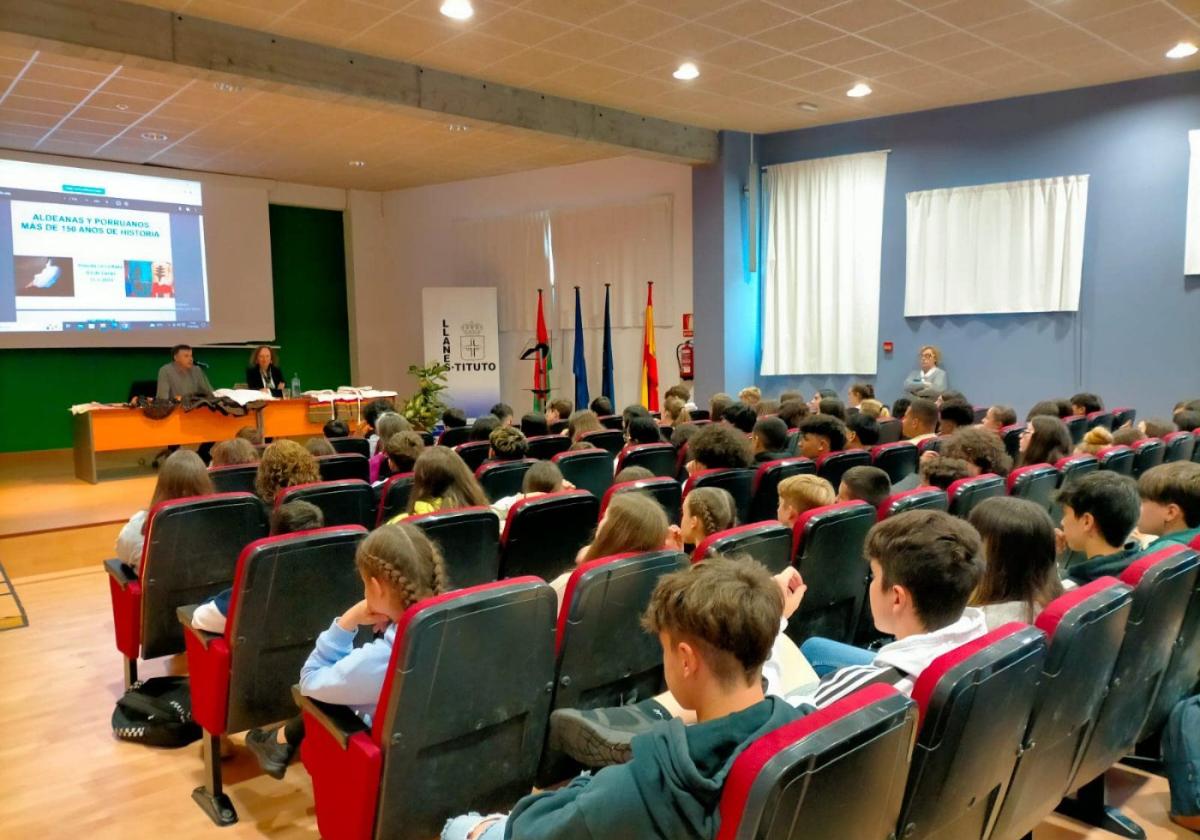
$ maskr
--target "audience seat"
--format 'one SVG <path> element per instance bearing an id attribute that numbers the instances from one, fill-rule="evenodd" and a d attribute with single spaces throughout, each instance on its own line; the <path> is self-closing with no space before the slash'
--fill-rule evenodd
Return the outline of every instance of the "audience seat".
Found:
<path id="1" fill-rule="evenodd" d="M 1016 468 L 1007 477 L 1006 486 L 1009 495 L 1030 501 L 1049 511 L 1053 504 L 1055 494 L 1060 482 L 1061 477 L 1057 468 L 1049 464 L 1041 463 Z"/>
<path id="2" fill-rule="evenodd" d="M 791 528 L 777 521 L 763 521 L 732 528 L 709 535 L 696 546 L 692 556 L 692 563 L 698 562 L 711 555 L 723 554 L 732 555 L 746 555 L 762 564 L 774 575 L 791 566 L 793 537 Z"/>
<path id="3" fill-rule="evenodd" d="M 255 464 L 243 464 L 209 468 L 208 473 L 216 493 L 241 492 L 256 494 L 256 479 L 259 465 Z"/>
<path id="4" fill-rule="evenodd" d="M 668 443 L 653 443 L 625 446 L 618 455 L 616 461 L 615 473 L 619 473 L 623 469 L 627 467 L 642 467 L 648 469 L 656 476 L 673 477 L 676 472 L 677 453 L 672 445 Z"/>
<path id="5" fill-rule="evenodd" d="M 677 453 L 676 468 L 676 477 L 681 485 L 687 481 L 689 474 L 687 469 L 690 458 L 688 451 L 688 443 L 685 439 L 680 446 Z"/>
<path id="6" fill-rule="evenodd" d="M 566 708 L 589 709 L 623 705 L 654 697 L 665 689 L 661 649 L 657 637 L 642 630 L 641 619 L 660 576 L 687 566 L 685 556 L 671 549 L 651 552 L 624 554 L 600 558 L 576 567 L 567 583 L 558 612 L 556 643 L 557 658 L 551 709 Z M 579 772 L 579 766 L 547 745 L 543 751 L 537 783 L 540 788 L 561 782 Z"/>
<path id="7" fill-rule="evenodd" d="M 603 449 L 591 449 L 565 452 L 554 456 L 551 460 L 559 467 L 565 480 L 570 481 L 577 489 L 589 491 L 599 500 L 613 483 L 613 460 L 611 454 Z"/>
<path id="8" fill-rule="evenodd" d="M 666 511 L 669 523 L 676 525 L 680 524 L 681 514 L 682 488 L 679 482 L 672 477 L 655 477 L 612 484 L 604 494 L 598 516 L 602 518 L 612 498 L 617 494 L 631 492 L 643 492 L 655 499 Z"/>
<path id="9" fill-rule="evenodd" d="M 550 460 L 555 455 L 568 450 L 571 445 L 571 439 L 563 435 L 549 434 L 529 437 L 527 441 L 528 445 L 527 457 L 537 460 Z"/>
<path id="10" fill-rule="evenodd" d="M 865 502 L 855 501 L 814 508 L 801 515 L 793 526 L 793 564 L 800 572 L 808 588 L 800 607 L 788 622 L 787 633 L 798 645 L 813 635 L 849 643 L 853 642 L 859 616 L 865 604 L 870 570 L 863 553 L 866 535 L 877 519 L 876 509 Z"/>
<path id="11" fill-rule="evenodd" d="M 797 456 L 801 434 L 798 429 L 792 429 L 788 431 L 787 442 L 785 449 L 786 453 L 790 456 Z"/>
<path id="12" fill-rule="evenodd" d="M 605 429 L 612 430 L 623 431 L 624 427 L 624 420 L 622 415 L 618 414 L 612 415 L 602 415 L 597 418 Z"/>
<path id="13" fill-rule="evenodd" d="M 1133 478 L 1138 478 L 1146 471 L 1163 463 L 1166 453 L 1166 444 L 1158 438 L 1147 438 L 1133 444 L 1132 448 L 1134 455 L 1132 474 Z"/>
<path id="14" fill-rule="evenodd" d="M 944 435 L 935 437 L 928 438 L 921 441 L 917 444 L 919 453 L 922 454 L 929 451 L 940 453 L 945 439 Z"/>
<path id="15" fill-rule="evenodd" d="M 435 439 L 432 432 L 425 430 L 413 430 L 420 436 L 425 447 L 431 447 L 435 445 Z"/>
<path id="16" fill-rule="evenodd" d="M 931 509 L 943 511 L 948 511 L 949 502 L 946 492 L 937 487 L 919 487 L 914 489 L 890 495 L 879 506 L 877 516 L 879 522 L 891 516 L 907 511 L 919 509 Z"/>
<path id="17" fill-rule="evenodd" d="M 1077 445 L 1081 442 L 1089 426 L 1087 416 L 1070 416 L 1061 420 L 1067 428 L 1069 434 L 1073 445 Z"/>
<path id="18" fill-rule="evenodd" d="M 1087 454 L 1078 454 L 1059 459 L 1055 465 L 1060 474 L 1059 487 L 1064 487 L 1081 476 L 1097 471 L 1100 466 L 1099 460 L 1095 456 Z"/>
<path id="19" fill-rule="evenodd" d="M 550 424 L 549 429 L 549 433 L 553 435 L 560 435 L 569 428 L 569 420 L 563 419 Z"/>
<path id="20" fill-rule="evenodd" d="M 193 798 L 217 825 L 227 825 L 237 821 L 237 814 L 223 788 L 219 737 L 287 719 L 297 713 L 290 689 L 321 632 L 328 628 L 332 619 L 362 598 L 362 581 L 355 564 L 355 551 L 366 530 L 357 526 L 318 529 L 262 539 L 245 546 L 238 558 L 224 634 L 207 633 L 190 627 L 197 603 L 177 609 L 186 644 L 193 719 L 206 731 L 202 747 L 206 784 L 193 790 Z"/>
<path id="21" fill-rule="evenodd" d="M 1200 462 L 1200 427 L 1192 432 L 1193 436 L 1197 441 L 1193 448 L 1192 461 L 1195 462 Z"/>
<path id="22" fill-rule="evenodd" d="M 607 452 L 615 458 L 625 444 L 624 433 L 619 431 L 619 426 L 617 430 L 610 429 L 585 433 L 579 439 Z"/>
<path id="23" fill-rule="evenodd" d="M 882 445 L 899 442 L 902 437 L 902 421 L 896 418 L 882 418 L 878 420 L 879 432 L 878 443 Z"/>
<path id="24" fill-rule="evenodd" d="M 1114 417 L 1112 413 L 1107 411 L 1102 410 L 1100 411 L 1092 412 L 1086 415 L 1087 425 L 1087 430 L 1098 426 L 1102 426 L 1110 431 L 1114 430 Z"/>
<path id="25" fill-rule="evenodd" d="M 1119 579 L 1133 588 L 1132 607 L 1108 692 L 1095 717 L 1095 724 L 1067 790 L 1077 790 L 1074 798 L 1063 800 L 1058 811 L 1078 820 L 1130 838 L 1142 836 L 1140 827 L 1107 803 L 1104 772 L 1134 748 L 1148 716 L 1155 694 L 1167 667 L 1195 586 L 1200 560 L 1188 547 L 1177 545 L 1148 553 L 1129 566 Z"/>
<path id="26" fill-rule="evenodd" d="M 754 522 L 776 519 L 778 513 L 778 486 L 781 481 L 795 475 L 815 473 L 815 465 L 810 459 L 802 457 L 790 457 L 764 462 L 757 465 L 752 485 L 751 505 L 748 520 Z"/>
<path id="27" fill-rule="evenodd" d="M 1078 758 L 1109 685 L 1132 604 L 1131 589 L 1114 578 L 1104 577 L 1064 594 L 1047 606 L 1034 622 L 1048 636 L 1049 646 L 1033 708 L 1010 783 L 998 814 L 990 840 L 1019 840 L 1034 830 L 1066 794 Z"/>
<path id="28" fill-rule="evenodd" d="M 325 526 L 346 525 L 361 525 L 367 528 L 374 527 L 378 514 L 373 488 L 363 479 L 345 479 L 303 484 L 285 488 L 276 494 L 274 507 L 293 501 L 305 501 L 316 505 L 323 513 Z"/>
<path id="29" fill-rule="evenodd" d="M 990 406 L 973 406 L 973 421 L 975 425 L 981 424 L 985 420 Z"/>
<path id="30" fill-rule="evenodd" d="M 888 473 L 890 480 L 894 484 L 912 474 L 917 472 L 919 467 L 919 452 L 917 446 L 908 441 L 900 441 L 893 443 L 883 444 L 872 447 L 870 451 L 872 464 Z"/>
<path id="31" fill-rule="evenodd" d="M 446 428 L 437 439 L 436 445 L 448 447 L 455 447 L 459 445 L 470 441 L 471 430 L 469 426 Z"/>
<path id="32" fill-rule="evenodd" d="M 589 542 L 599 520 L 599 498 L 583 490 L 573 490 L 522 499 L 510 507 L 500 540 L 500 578 L 535 575 L 549 581 L 571 568 L 579 549 Z"/>
<path id="33" fill-rule="evenodd" d="M 453 587 L 460 588 L 493 582 L 499 579 L 499 530 L 497 516 L 491 508 L 479 506 L 444 510 L 408 517 L 405 521 L 421 528 L 429 539 L 438 545 L 444 559 L 447 575 Z"/>
<path id="34" fill-rule="evenodd" d="M 1112 471 L 1127 476 L 1132 476 L 1135 457 L 1133 450 L 1129 446 L 1115 445 L 1104 448 L 1097 454 L 1099 469 Z"/>
<path id="35" fill-rule="evenodd" d="M 487 461 L 475 470 L 475 475 L 485 493 L 491 502 L 495 502 L 508 496 L 520 493 L 525 474 L 536 461 L 530 457 L 518 460 L 498 461 Z"/>
<path id="36" fill-rule="evenodd" d="M 126 688 L 137 680 L 137 659 L 149 659 L 184 652 L 184 638 L 175 613 L 178 607 L 207 600 L 231 585 L 239 554 L 246 545 L 268 535 L 267 509 L 256 496 L 244 493 L 226 493 L 207 496 L 182 498 L 161 503 L 150 509 L 140 568 L 133 573 L 116 558 L 103 562 L 109 579 L 116 647 L 124 658 Z"/>
<path id="37" fill-rule="evenodd" d="M 935 659 L 917 678 L 912 696 L 920 711 L 920 727 L 914 750 L 900 818 L 895 836 L 915 840 L 985 840 L 1009 783 L 1030 715 L 1046 653 L 1046 637 L 1040 630 L 1020 623 L 1008 624 Z"/>
<path id="38" fill-rule="evenodd" d="M 987 473 L 976 477 L 961 479 L 952 483 L 947 490 L 949 501 L 949 512 L 954 515 L 966 519 L 975 506 L 985 499 L 1005 495 L 1005 480 L 995 474 Z"/>
<path id="39" fill-rule="evenodd" d="M 1113 418 L 1113 430 L 1118 429 L 1128 423 L 1133 423 L 1136 418 L 1136 410 L 1132 408 L 1123 407 L 1121 408 L 1116 408 L 1112 410 Z"/>
<path id="40" fill-rule="evenodd" d="M 816 460 L 816 467 L 817 475 L 828 480 L 836 492 L 845 472 L 855 466 L 871 466 L 871 454 L 866 450 L 846 450 L 842 451 L 826 453 Z"/>
<path id="41" fill-rule="evenodd" d="M 916 724 L 915 704 L 892 687 L 876 683 L 792 722 L 750 743 L 735 759 L 723 786 L 719 809 L 720 826 L 715 840 L 880 840 L 894 836 Z"/>
<path id="42" fill-rule="evenodd" d="M 372 455 L 369 442 L 366 438 L 356 437 L 338 437 L 327 439 L 337 454 L 357 454 L 369 459 Z"/>
<path id="43" fill-rule="evenodd" d="M 449 817 L 474 811 L 507 811 L 533 784 L 548 720 L 551 691 L 530 689 L 553 685 L 556 595 L 544 582 L 529 577 L 477 586 L 422 601 L 406 610 L 398 623 L 390 666 L 370 727 L 344 708 L 301 697 L 306 734 L 300 754 L 312 780 L 319 834 L 326 840 L 427 840 L 437 836 Z"/>
<path id="44" fill-rule="evenodd" d="M 735 469 L 714 469 L 697 472 L 688 478 L 683 489 L 684 501 L 691 490 L 703 487 L 716 487 L 728 491 L 733 497 L 736 509 L 737 523 L 746 523 L 749 517 L 752 488 L 756 470 L 749 468 L 737 468 Z"/>
<path id="45" fill-rule="evenodd" d="M 470 441 L 453 446 L 454 450 L 463 460 L 469 469 L 473 472 L 479 468 L 488 458 L 490 453 L 490 443 L 486 441 Z"/>
<path id="46" fill-rule="evenodd" d="M 710 410 L 697 408 L 698 409 L 690 409 L 689 414 L 693 423 L 711 421 Z"/>
<path id="47" fill-rule="evenodd" d="M 321 456 L 316 458 L 322 482 L 356 479 L 366 482 L 370 477 L 369 461 L 366 457 L 356 454 L 337 454 Z"/>
<path id="48" fill-rule="evenodd" d="M 999 433 L 1004 443 L 1006 451 L 1013 461 L 1017 462 L 1019 458 L 1020 437 L 1028 424 L 1022 423 L 1018 423 L 1003 427 Z"/>
<path id="49" fill-rule="evenodd" d="M 376 518 L 376 527 L 384 524 L 407 509 L 413 483 L 413 473 L 409 472 L 390 476 L 379 489 L 379 499 Z"/>
<path id="50" fill-rule="evenodd" d="M 1178 431 L 1167 434 L 1162 438 L 1165 448 L 1164 462 L 1192 461 L 1195 447 L 1195 438 L 1192 433 L 1184 431 Z"/>

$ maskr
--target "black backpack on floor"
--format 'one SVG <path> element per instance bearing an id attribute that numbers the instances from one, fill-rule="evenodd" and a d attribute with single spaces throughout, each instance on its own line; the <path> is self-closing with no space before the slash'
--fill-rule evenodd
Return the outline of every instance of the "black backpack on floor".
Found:
<path id="1" fill-rule="evenodd" d="M 186 677 L 167 676 L 153 678 L 135 683 L 117 702 L 112 717 L 113 734 L 119 739 L 153 746 L 168 747 L 182 747 L 199 740 L 202 735 L 202 728 L 192 720 L 189 684 Z"/>

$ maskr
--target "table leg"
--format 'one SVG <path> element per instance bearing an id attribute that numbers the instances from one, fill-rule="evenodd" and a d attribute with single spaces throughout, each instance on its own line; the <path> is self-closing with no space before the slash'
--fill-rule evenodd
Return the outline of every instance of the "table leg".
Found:
<path id="1" fill-rule="evenodd" d="M 98 477 L 90 413 L 85 413 L 73 415 L 73 442 L 75 474 L 77 478 L 94 484 L 98 483 Z"/>

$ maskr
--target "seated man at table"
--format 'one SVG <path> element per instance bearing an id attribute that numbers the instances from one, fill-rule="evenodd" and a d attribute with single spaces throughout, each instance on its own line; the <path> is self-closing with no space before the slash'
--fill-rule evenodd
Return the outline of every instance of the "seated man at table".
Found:
<path id="1" fill-rule="evenodd" d="M 172 347 L 172 362 L 163 365 L 158 372 L 156 398 L 162 400 L 176 400 L 192 395 L 213 396 L 213 389 L 203 370 L 195 365 L 192 348 L 184 343 Z"/>

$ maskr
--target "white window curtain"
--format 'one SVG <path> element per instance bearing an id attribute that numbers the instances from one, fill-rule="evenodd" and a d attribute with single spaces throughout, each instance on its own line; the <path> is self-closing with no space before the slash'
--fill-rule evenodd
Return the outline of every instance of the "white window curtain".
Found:
<path id="1" fill-rule="evenodd" d="M 1186 223 L 1185 275 L 1200 275 L 1200 130 L 1189 131 L 1190 154 L 1189 183 Z"/>
<path id="2" fill-rule="evenodd" d="M 764 182 L 767 236 L 764 269 L 762 375 L 815 374 L 872 374 L 876 373 L 881 247 L 887 156 L 886 150 L 767 167 Z"/>
<path id="3" fill-rule="evenodd" d="M 963 314 L 1077 311 L 1079 303 L 1087 201 L 1088 175 L 1073 176 L 918 192 L 907 195 L 907 257 L 905 317 Z"/>

